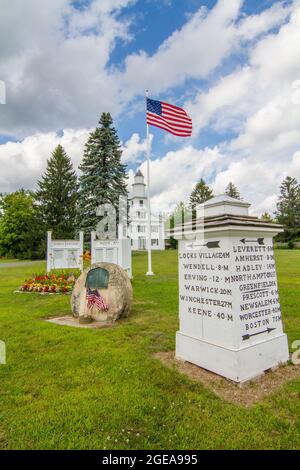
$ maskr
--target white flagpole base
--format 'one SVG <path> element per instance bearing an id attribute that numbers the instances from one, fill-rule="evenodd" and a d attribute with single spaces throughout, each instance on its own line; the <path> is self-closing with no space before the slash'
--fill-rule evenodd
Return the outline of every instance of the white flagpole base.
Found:
<path id="1" fill-rule="evenodd" d="M 148 272 L 147 271 L 146 276 L 154 276 L 154 273 L 152 272 Z"/>

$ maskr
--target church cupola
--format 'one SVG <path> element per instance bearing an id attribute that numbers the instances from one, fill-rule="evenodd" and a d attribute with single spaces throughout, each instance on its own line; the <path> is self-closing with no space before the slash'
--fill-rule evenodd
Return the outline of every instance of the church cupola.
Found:
<path id="1" fill-rule="evenodd" d="M 140 170 L 138 170 L 138 171 L 135 175 L 134 179 L 134 183 L 132 186 L 132 197 L 135 198 L 144 198 L 146 197 L 145 188 L 146 186 L 144 182 L 144 176 Z"/>

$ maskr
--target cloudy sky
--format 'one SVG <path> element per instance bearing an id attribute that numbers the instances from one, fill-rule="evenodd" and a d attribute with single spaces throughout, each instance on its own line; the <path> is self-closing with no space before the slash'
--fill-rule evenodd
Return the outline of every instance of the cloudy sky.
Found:
<path id="1" fill-rule="evenodd" d="M 222 193 L 230 180 L 237 185 L 244 198 L 253 204 L 253 212 L 274 211 L 280 183 L 287 174 L 300 179 L 300 1 L 240 0 L 32 0 L 0 0 L 0 78 L 6 85 L 6 104 L 0 104 L 0 192 L 11 191 L 21 187 L 34 188 L 54 147 L 59 143 L 63 144 L 77 169 L 89 131 L 96 125 L 102 111 L 111 111 L 124 148 L 123 159 L 128 165 L 130 178 L 139 167 L 145 174 L 145 89 L 149 89 L 151 98 L 167 101 L 185 108 L 193 118 L 194 130 L 192 138 L 186 139 L 172 137 L 158 129 L 152 128 L 151 192 L 154 209 L 166 210 L 181 200 L 187 200 L 194 184 L 202 177 L 211 185 L 216 193 Z"/>

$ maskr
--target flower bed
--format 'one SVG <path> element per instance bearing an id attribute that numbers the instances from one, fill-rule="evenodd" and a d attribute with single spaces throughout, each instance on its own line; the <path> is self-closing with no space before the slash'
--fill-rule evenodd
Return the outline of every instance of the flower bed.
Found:
<path id="1" fill-rule="evenodd" d="M 75 284 L 76 280 L 80 273 L 71 273 L 66 271 L 62 272 L 57 272 L 57 271 L 49 274 L 45 274 L 35 275 L 30 279 L 26 279 L 24 283 L 20 286 L 19 291 L 24 292 L 37 292 L 47 294 L 66 294 L 71 293 Z"/>

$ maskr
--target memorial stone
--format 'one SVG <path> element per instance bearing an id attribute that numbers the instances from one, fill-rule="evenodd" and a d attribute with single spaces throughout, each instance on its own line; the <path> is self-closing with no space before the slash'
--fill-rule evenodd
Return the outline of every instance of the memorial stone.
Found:
<path id="1" fill-rule="evenodd" d="M 73 290 L 71 300 L 71 304 L 73 316 L 79 319 L 80 323 L 94 320 L 100 322 L 112 323 L 122 317 L 126 317 L 130 314 L 132 302 L 132 286 L 127 272 L 116 264 L 103 262 L 94 264 L 82 273 L 78 279 Z M 92 306 L 88 303 L 90 299 Z"/>

